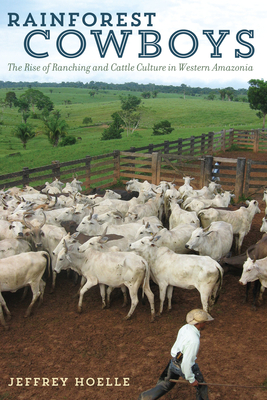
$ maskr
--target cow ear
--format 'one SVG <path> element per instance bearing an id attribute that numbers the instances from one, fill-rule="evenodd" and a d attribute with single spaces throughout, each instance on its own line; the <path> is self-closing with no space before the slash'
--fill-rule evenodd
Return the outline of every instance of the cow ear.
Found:
<path id="1" fill-rule="evenodd" d="M 42 231 L 40 231 L 41 236 L 45 237 L 43 236 L 45 236 L 45 233 Z"/>
<path id="2" fill-rule="evenodd" d="M 212 233 L 214 233 L 214 231 L 208 231 L 206 234 L 206 236 Z"/>
<path id="3" fill-rule="evenodd" d="M 13 229 L 12 228 L 12 225 L 9 225 L 9 230 Z"/>

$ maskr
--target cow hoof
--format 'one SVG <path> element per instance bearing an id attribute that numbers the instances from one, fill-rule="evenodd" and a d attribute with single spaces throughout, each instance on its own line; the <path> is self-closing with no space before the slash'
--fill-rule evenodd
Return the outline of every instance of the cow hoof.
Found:
<path id="1" fill-rule="evenodd" d="M 10 330 L 10 326 L 5 324 L 4 327 L 5 331 L 6 331 Z"/>
<path id="2" fill-rule="evenodd" d="M 78 308 L 77 312 L 80 314 L 82 313 L 82 308 Z"/>
<path id="3" fill-rule="evenodd" d="M 12 317 L 11 314 L 7 314 L 6 319 L 8 321 L 10 321 Z"/>
<path id="4" fill-rule="evenodd" d="M 157 317 L 161 317 L 162 316 L 162 312 L 161 314 L 160 312 L 156 314 Z"/>
<path id="5" fill-rule="evenodd" d="M 124 317 L 123 320 L 127 320 L 130 319 L 130 315 L 129 317 L 128 315 Z"/>

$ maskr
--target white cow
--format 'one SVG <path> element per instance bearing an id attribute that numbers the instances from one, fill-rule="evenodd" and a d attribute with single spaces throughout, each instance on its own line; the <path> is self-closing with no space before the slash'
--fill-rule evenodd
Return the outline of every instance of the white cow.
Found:
<path id="1" fill-rule="evenodd" d="M 200 218 L 202 227 L 205 228 L 209 226 L 213 221 L 223 221 L 227 222 L 231 224 L 233 228 L 233 234 L 237 235 L 236 244 L 236 251 L 240 254 L 242 243 L 245 236 L 249 231 L 251 226 L 252 221 L 256 213 L 260 213 L 261 212 L 259 208 L 258 203 L 255 199 L 250 201 L 247 201 L 248 207 L 240 207 L 239 209 L 234 211 L 217 209 L 213 208 L 201 210 L 198 214 L 199 218 Z"/>
<path id="2" fill-rule="evenodd" d="M 74 251 L 69 252 L 66 247 L 59 252 L 55 271 L 59 272 L 63 269 L 71 268 L 86 279 L 86 282 L 80 291 L 78 306 L 78 312 L 82 312 L 82 303 L 84 294 L 93 286 L 100 284 L 104 284 L 113 287 L 120 287 L 125 286 L 128 288 L 131 300 L 131 307 L 125 319 L 129 319 L 134 311 L 138 303 L 138 289 L 143 284 L 143 293 L 147 294 L 151 309 L 151 320 L 154 320 L 155 315 L 154 304 L 154 296 L 149 285 L 149 279 L 150 275 L 147 263 L 143 258 L 135 254 L 129 256 L 128 252 L 102 252 L 94 249 L 94 248 L 87 250 L 84 254 Z M 89 240 L 99 240 L 96 237 Z"/>
<path id="3" fill-rule="evenodd" d="M 5 321 L 3 313 L 3 308 L 6 313 L 8 318 L 10 318 L 11 314 L 2 295 L 2 292 L 9 291 L 13 292 L 28 285 L 30 285 L 33 295 L 32 300 L 26 311 L 25 316 L 26 317 L 30 315 L 32 308 L 34 304 L 42 293 L 40 292 L 44 289 L 44 285 L 40 282 L 47 266 L 49 271 L 50 265 L 49 267 L 50 259 L 48 253 L 41 251 L 43 252 L 31 252 L 23 253 L 6 258 L 0 260 L 0 320 L 3 326 L 7 329 L 9 329 Z"/>
<path id="4" fill-rule="evenodd" d="M 224 208 L 228 207 L 231 201 L 231 198 L 235 196 L 235 195 L 228 191 L 221 194 L 216 194 L 214 198 L 212 199 L 208 199 L 201 197 L 193 199 L 189 197 L 187 198 L 183 204 L 184 209 L 188 210 L 189 211 L 194 211 L 198 212 L 203 209 L 205 208 L 212 207 L 224 207 Z"/>
<path id="5" fill-rule="evenodd" d="M 0 241 L 0 259 L 1 259 L 12 256 L 18 254 L 28 252 L 32 250 L 30 243 L 26 240 L 12 238 L 14 239 L 5 239 Z"/>
<path id="6" fill-rule="evenodd" d="M 262 220 L 262 226 L 261 224 L 260 232 L 264 232 L 267 233 L 267 220 L 266 215 Z"/>
<path id="7" fill-rule="evenodd" d="M 215 260 L 220 261 L 222 257 L 226 256 L 229 252 L 232 246 L 233 240 L 233 230 L 232 225 L 226 222 L 222 221 L 211 222 L 211 225 L 205 229 L 199 227 L 193 231 L 191 237 L 185 246 L 188 249 L 196 251 L 202 256 L 209 256 Z"/>
<path id="8" fill-rule="evenodd" d="M 175 199 L 170 200 L 170 208 L 171 212 L 169 220 L 169 229 L 172 229 L 177 226 L 181 224 L 187 223 L 189 224 L 193 223 L 194 224 L 200 225 L 199 219 L 196 212 L 194 211 L 187 211 L 182 209 Z"/>
<path id="9" fill-rule="evenodd" d="M 0 220 L 0 240 L 11 238 L 23 237 L 23 229 L 24 227 L 22 223 L 18 221 L 8 222 L 10 221 Z"/>
<path id="10" fill-rule="evenodd" d="M 241 284 L 245 285 L 249 282 L 253 282 L 254 281 L 259 280 L 261 284 L 260 294 L 259 297 L 259 301 L 263 301 L 262 300 L 263 293 L 267 287 L 267 257 L 263 258 L 264 259 L 253 260 L 247 255 L 247 259 L 243 265 L 243 270 L 242 275 L 239 281 Z"/>
<path id="11" fill-rule="evenodd" d="M 223 270 L 219 264 L 214 260 L 207 256 L 203 256 L 184 254 L 178 254 L 166 247 L 158 247 L 156 244 L 157 238 L 150 238 L 146 237 L 130 244 L 130 249 L 136 251 L 146 259 L 150 267 L 152 280 L 159 285 L 160 295 L 160 305 L 159 314 L 162 314 L 167 287 L 168 309 L 171 310 L 171 301 L 173 286 L 179 287 L 185 289 L 192 289 L 196 288 L 199 292 L 203 309 L 208 312 L 217 299 L 222 286 L 223 274 Z"/>
<path id="12" fill-rule="evenodd" d="M 155 236 L 155 232 L 158 237 L 157 245 L 167 247 L 173 251 L 180 254 L 188 253 L 189 251 L 185 246 L 188 240 L 190 239 L 191 235 L 197 226 L 194 224 L 182 224 L 170 230 L 166 228 L 161 227 L 157 227 L 157 230 L 152 226 L 146 224 L 141 227 L 137 233 L 135 237 L 136 241 L 144 237 L 150 236 Z"/>

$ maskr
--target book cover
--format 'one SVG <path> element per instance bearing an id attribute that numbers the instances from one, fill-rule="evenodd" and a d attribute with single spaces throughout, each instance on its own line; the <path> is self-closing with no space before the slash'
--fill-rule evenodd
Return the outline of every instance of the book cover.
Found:
<path id="1" fill-rule="evenodd" d="M 111 1 L 27 0 L 23 1 L 11 0 L 0 2 L 1 42 L 0 81 L 5 82 L 95 82 L 120 83 L 131 82 L 191 87 L 197 87 L 247 89 L 249 79 L 265 79 L 265 42 L 266 38 L 265 19 L 266 4 L 261 1 L 189 1 L 159 0 L 141 2 Z M 3 368 L 0 374 L 0 399 L 69 399 L 108 400 L 137 399 L 140 393 L 153 385 L 168 361 L 168 355 L 179 328 L 183 323 L 187 309 L 183 303 L 180 315 L 170 314 L 151 325 L 149 304 L 134 311 L 138 315 L 127 321 L 123 320 L 127 312 L 126 308 L 101 310 L 99 289 L 95 287 L 86 299 L 83 314 L 77 314 L 75 307 L 78 298 L 73 299 L 74 290 L 67 278 L 60 282 L 60 291 L 56 290 L 32 316 L 24 321 L 22 316 L 26 306 L 17 295 L 18 307 L 14 310 L 15 318 L 19 318 L 19 332 L 12 327 L 9 331 L 2 330 L 1 361 Z M 178 394 L 185 399 L 195 394 L 182 384 Z M 122 297 L 119 292 L 112 300 L 117 304 L 121 303 Z M 206 356 L 209 372 L 215 367 Z M 177 393 L 176 389 L 165 398 L 174 399 Z M 209 348 L 208 335 L 204 337 L 204 348 Z M 199 298 L 199 294 L 193 294 L 193 299 Z M 217 398 L 213 392 L 212 399 Z"/>

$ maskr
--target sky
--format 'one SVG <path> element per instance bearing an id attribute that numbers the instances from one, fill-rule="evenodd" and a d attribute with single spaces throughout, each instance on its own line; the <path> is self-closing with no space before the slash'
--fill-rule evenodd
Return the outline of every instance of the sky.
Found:
<path id="1" fill-rule="evenodd" d="M 267 3 L 260 0 L 224 0 L 223 2 L 212 0 L 199 1 L 195 0 L 149 0 L 144 2 L 120 0 L 116 1 L 106 0 L 93 1 L 89 0 L 2 0 L 0 7 L 1 52 L 0 65 L 0 81 L 79 82 L 99 81 L 113 83 L 135 82 L 177 86 L 181 85 L 217 88 L 232 87 L 236 89 L 249 87 L 248 80 L 253 79 L 265 79 L 266 15 Z M 108 45 L 111 35 L 117 40 L 117 51 L 111 39 Z"/>

